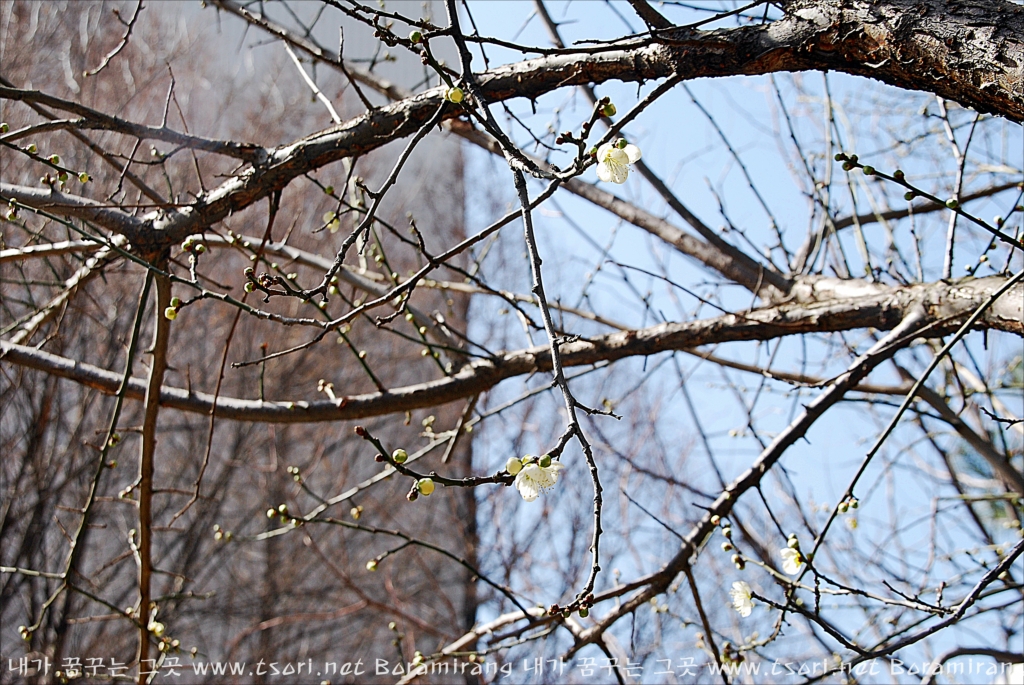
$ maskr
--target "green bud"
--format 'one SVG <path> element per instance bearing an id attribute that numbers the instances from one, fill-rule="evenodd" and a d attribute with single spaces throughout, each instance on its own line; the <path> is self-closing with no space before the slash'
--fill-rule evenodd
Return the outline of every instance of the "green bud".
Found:
<path id="1" fill-rule="evenodd" d="M 541 456 L 538 460 L 538 464 L 543 468 L 547 468 L 551 466 L 552 460 L 551 456 L 548 454 L 546 454 Z"/>
<path id="2" fill-rule="evenodd" d="M 324 193 L 330 195 L 331 195 L 335 192 L 334 186 L 330 185 L 324 188 Z"/>
<path id="3" fill-rule="evenodd" d="M 393 451 L 392 458 L 397 464 L 402 464 L 406 462 L 408 458 L 408 453 L 403 449 L 399 448 Z"/>
<path id="4" fill-rule="evenodd" d="M 462 89 L 458 87 L 454 87 L 447 90 L 445 94 L 445 99 L 455 104 L 461 103 L 464 98 L 464 93 Z"/>
<path id="5" fill-rule="evenodd" d="M 515 457 L 512 457 L 507 460 L 505 467 L 505 470 L 511 475 L 517 475 L 521 470 L 523 466 L 521 460 Z"/>
<path id="6" fill-rule="evenodd" d="M 904 172 L 902 170 L 898 169 L 894 171 L 893 176 L 896 180 L 900 181 L 904 180 L 905 176 Z"/>
<path id="7" fill-rule="evenodd" d="M 9 132 L 9 125 L 5 122 L 1 123 L 0 124 L 0 134 L 5 134 Z"/>
<path id="8" fill-rule="evenodd" d="M 852 162 L 848 161 L 843 163 L 842 168 L 845 171 L 849 171 L 856 167 L 855 166 Z"/>
<path id="9" fill-rule="evenodd" d="M 245 292 L 250 293 L 254 292 L 255 288 L 255 283 L 248 281 L 244 284 L 243 288 Z"/>
<path id="10" fill-rule="evenodd" d="M 79 181 L 84 184 L 90 181 L 90 177 L 88 173 L 84 172 L 80 172 L 78 176 Z"/>
<path id="11" fill-rule="evenodd" d="M 863 168 L 863 173 L 870 176 L 875 174 L 875 168 L 869 165 L 865 165 Z"/>
<path id="12" fill-rule="evenodd" d="M 911 201 L 917 196 L 915 192 L 913 191 L 909 191 L 904 194 L 904 199 L 907 201 Z"/>
<path id="13" fill-rule="evenodd" d="M 422 40 L 423 37 L 421 32 L 418 30 L 412 30 L 409 35 L 409 41 L 414 44 L 419 44 Z"/>
<path id="14" fill-rule="evenodd" d="M 839 162 L 846 161 L 847 157 L 844 153 L 840 152 L 835 154 L 834 159 L 835 161 Z"/>
<path id="15" fill-rule="evenodd" d="M 609 117 L 614 116 L 617 112 L 615 105 L 610 102 L 602 107 L 601 112 L 603 115 Z"/>
<path id="16" fill-rule="evenodd" d="M 581 607 L 578 612 L 580 617 L 583 618 L 587 618 L 589 615 L 589 609 L 586 607 Z"/>
<path id="17" fill-rule="evenodd" d="M 176 296 L 175 296 L 170 299 L 170 306 L 176 308 L 180 306 L 181 302 L 180 298 Z"/>
<path id="18" fill-rule="evenodd" d="M 366 569 L 371 572 L 375 572 L 377 569 L 377 560 L 371 560 L 366 563 Z"/>
<path id="19" fill-rule="evenodd" d="M 167 307 L 164 311 L 164 315 L 166 319 L 171 321 L 175 320 L 178 314 L 178 309 L 175 307 Z"/>
<path id="20" fill-rule="evenodd" d="M 60 164 L 60 159 L 58 155 L 54 154 L 49 157 L 49 161 L 53 164 L 58 165 L 56 164 Z"/>
<path id="21" fill-rule="evenodd" d="M 428 496 L 435 490 L 435 483 L 429 478 L 422 478 L 417 483 L 417 491 L 424 496 Z"/>
<path id="22" fill-rule="evenodd" d="M 26 149 L 28 153 L 32 154 L 36 154 L 38 150 L 37 146 L 33 143 L 28 145 Z"/>
<path id="23" fill-rule="evenodd" d="M 960 203 L 954 198 L 950 198 L 945 201 L 945 206 L 950 209 L 954 210 L 958 208 Z"/>
<path id="24" fill-rule="evenodd" d="M 849 504 L 848 503 L 844 501 L 845 502 L 840 502 L 838 506 L 838 512 L 841 513 L 845 513 L 847 512 L 849 508 Z"/>
<path id="25" fill-rule="evenodd" d="M 616 147 L 620 149 L 624 149 L 628 144 L 628 143 L 625 138 L 620 138 L 616 143 Z"/>

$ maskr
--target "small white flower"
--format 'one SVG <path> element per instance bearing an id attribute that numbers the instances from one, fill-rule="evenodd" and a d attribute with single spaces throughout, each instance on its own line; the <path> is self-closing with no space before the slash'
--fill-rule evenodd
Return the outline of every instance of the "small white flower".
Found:
<path id="1" fill-rule="evenodd" d="M 745 581 L 737 581 L 732 584 L 732 588 L 729 593 L 732 599 L 733 608 L 744 618 L 748 617 L 751 613 L 754 605 L 750 586 Z"/>
<path id="2" fill-rule="evenodd" d="M 780 549 L 780 555 L 782 559 L 782 568 L 784 572 L 789 575 L 795 575 L 799 574 L 805 561 L 799 550 L 788 547 Z"/>
<path id="3" fill-rule="evenodd" d="M 629 165 L 639 161 L 641 157 L 641 152 L 637 146 L 629 144 L 620 149 L 616 143 L 607 143 L 599 148 L 597 152 L 597 173 L 600 180 L 605 182 L 624 183 L 627 179 L 629 171 Z"/>
<path id="4" fill-rule="evenodd" d="M 563 468 L 563 464 L 557 461 L 553 461 L 550 466 L 543 467 L 536 463 L 525 465 L 516 477 L 515 484 L 524 500 L 529 502 L 536 500 L 541 491 L 553 487 L 557 481 L 559 471 Z"/>

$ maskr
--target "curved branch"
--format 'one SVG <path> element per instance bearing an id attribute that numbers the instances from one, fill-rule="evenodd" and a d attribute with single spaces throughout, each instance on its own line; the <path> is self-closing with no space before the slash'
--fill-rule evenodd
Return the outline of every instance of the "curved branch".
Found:
<path id="1" fill-rule="evenodd" d="M 942 283 L 885 289 L 872 295 L 807 304 L 789 304 L 690 322 L 671 323 L 562 343 L 560 350 L 564 367 L 580 366 L 725 342 L 767 340 L 796 334 L 832 332 L 865 328 L 892 330 L 915 308 L 923 308 L 923 324 L 935 335 L 954 330 L 1009 279 L 992 277 L 951 284 Z M 536 346 L 473 362 L 450 377 L 389 390 L 322 401 L 267 401 L 217 398 L 217 415 L 227 419 L 279 423 L 299 423 L 359 419 L 439 405 L 484 392 L 506 379 L 551 370 L 550 347 Z M 67 378 L 109 394 L 115 392 L 121 376 L 100 368 L 35 349 L 0 341 L 0 359 Z M 1024 286 L 1018 284 L 994 303 L 976 323 L 980 328 L 1005 331 L 1024 337 Z M 161 404 L 181 410 L 209 414 L 213 405 L 212 395 L 165 387 L 161 394 Z M 144 381 L 132 378 L 127 395 L 137 399 L 144 395 Z"/>

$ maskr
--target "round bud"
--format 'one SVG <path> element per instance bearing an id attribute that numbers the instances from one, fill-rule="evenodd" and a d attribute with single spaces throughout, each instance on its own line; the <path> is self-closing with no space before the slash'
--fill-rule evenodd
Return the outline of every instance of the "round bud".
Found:
<path id="1" fill-rule="evenodd" d="M 521 470 L 523 466 L 521 460 L 515 457 L 510 457 L 507 461 L 505 466 L 505 470 L 511 475 L 517 475 Z"/>
<path id="2" fill-rule="evenodd" d="M 846 161 L 847 157 L 844 153 L 840 152 L 835 154 L 834 159 L 835 161 L 839 162 Z"/>
<path id="3" fill-rule="evenodd" d="M 244 284 L 243 288 L 245 292 L 250 293 L 254 292 L 255 288 L 255 283 L 248 281 Z"/>
<path id="4" fill-rule="evenodd" d="M 628 144 L 628 143 L 625 138 L 620 138 L 616 143 L 616 147 L 620 149 L 624 149 Z"/>
<path id="5" fill-rule="evenodd" d="M 424 496 L 428 496 L 435 490 L 435 483 L 429 478 L 422 478 L 417 483 L 417 490 Z"/>
<path id="6" fill-rule="evenodd" d="M 551 466 L 552 460 L 551 455 L 546 454 L 539 457 L 538 464 L 543 468 L 547 468 Z"/>
<path id="7" fill-rule="evenodd" d="M 176 319 L 178 313 L 178 309 L 174 307 L 167 307 L 164 311 L 164 315 L 166 319 L 172 321 Z"/>
<path id="8" fill-rule="evenodd" d="M 454 87 L 447 90 L 445 94 L 445 99 L 452 103 L 457 104 L 462 102 L 464 98 L 464 93 L 462 89 L 457 87 Z"/>
<path id="9" fill-rule="evenodd" d="M 359 507 L 352 507 L 350 510 L 350 515 L 354 520 L 358 520 L 361 516 L 361 511 Z"/>
<path id="10" fill-rule="evenodd" d="M 201 253 L 205 252 L 206 248 L 205 245 L 200 243 L 195 246 L 195 252 L 197 253 Z"/>
<path id="11" fill-rule="evenodd" d="M 371 572 L 375 572 L 377 569 L 377 560 L 371 560 L 366 563 L 366 569 Z"/>
<path id="12" fill-rule="evenodd" d="M 899 169 L 898 169 L 894 171 L 893 176 L 896 180 L 902 181 L 905 177 L 905 175 L 903 171 Z"/>
<path id="13" fill-rule="evenodd" d="M 176 296 L 175 296 L 170 299 L 170 306 L 176 308 L 180 306 L 181 302 L 180 298 Z"/>
<path id="14" fill-rule="evenodd" d="M 330 185 L 329 185 L 324 188 L 324 193 L 330 195 L 331 195 L 335 192 L 334 186 Z"/>
<path id="15" fill-rule="evenodd" d="M 843 163 L 842 168 L 845 171 L 849 171 L 856 167 L 855 166 L 852 162 L 848 161 Z"/>
<path id="16" fill-rule="evenodd" d="M 859 507 L 859 500 L 855 497 L 851 497 L 849 501 L 849 504 L 851 508 L 856 509 Z"/>
<path id="17" fill-rule="evenodd" d="M 730 542 L 726 541 L 721 544 L 721 548 L 724 552 L 728 552 L 733 550 L 734 548 L 732 544 Z"/>
<path id="18" fill-rule="evenodd" d="M 959 207 L 959 201 L 954 198 L 950 198 L 945 201 L 945 206 L 953 211 Z"/>
<path id="19" fill-rule="evenodd" d="M 718 515 L 716 514 L 711 516 L 710 522 L 711 522 L 713 526 L 718 526 L 722 518 Z"/>
<path id="20" fill-rule="evenodd" d="M 35 154 L 38 150 L 37 146 L 33 143 L 28 145 L 26 149 L 28 153 L 33 154 Z"/>
<path id="21" fill-rule="evenodd" d="M 601 112 L 604 116 L 610 117 L 615 115 L 618 112 L 614 104 L 608 103 L 602 107 Z"/>
<path id="22" fill-rule="evenodd" d="M 409 41 L 414 44 L 418 44 L 422 41 L 423 37 L 421 32 L 417 30 L 412 30 L 409 35 Z"/>
<path id="23" fill-rule="evenodd" d="M 914 199 L 916 197 L 916 193 L 913 191 L 909 191 L 904 194 L 904 198 L 906 201 L 910 201 Z"/>
<path id="24" fill-rule="evenodd" d="M 273 519 L 277 514 L 276 510 L 272 508 L 269 508 L 266 513 L 268 519 Z"/>
<path id="25" fill-rule="evenodd" d="M 0 134 L 5 134 L 9 132 L 9 125 L 5 122 L 1 123 L 0 124 Z"/>
<path id="26" fill-rule="evenodd" d="M 849 504 L 848 503 L 844 501 L 839 503 L 838 508 L 839 513 L 845 513 L 847 512 L 849 508 Z"/>
<path id="27" fill-rule="evenodd" d="M 800 544 L 798 539 L 794 535 L 787 540 L 787 546 L 792 549 L 799 549 Z"/>
<path id="28" fill-rule="evenodd" d="M 863 173 L 870 176 L 875 174 L 875 168 L 869 165 L 865 165 L 863 168 Z"/>
<path id="29" fill-rule="evenodd" d="M 54 154 L 49 157 L 49 161 L 53 164 L 55 164 L 55 165 L 60 163 L 60 159 L 58 155 Z"/>
<path id="30" fill-rule="evenodd" d="M 730 526 L 726 526 L 722 528 L 722 535 L 728 539 L 731 539 L 732 535 L 732 530 Z"/>
<path id="31" fill-rule="evenodd" d="M 587 618 L 589 615 L 589 609 L 586 607 L 581 607 L 578 612 L 580 617 L 583 618 Z"/>
<path id="32" fill-rule="evenodd" d="M 408 458 L 408 454 L 404 449 L 398 448 L 392 454 L 392 458 L 396 463 L 401 464 L 405 463 Z"/>

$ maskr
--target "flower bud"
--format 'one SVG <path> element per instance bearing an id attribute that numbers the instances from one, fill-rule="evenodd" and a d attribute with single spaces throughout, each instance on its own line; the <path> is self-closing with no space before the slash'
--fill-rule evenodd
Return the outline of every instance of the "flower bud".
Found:
<path id="1" fill-rule="evenodd" d="M 33 143 L 28 145 L 26 149 L 28 153 L 33 154 L 37 153 L 38 149 L 36 145 Z"/>
<path id="2" fill-rule="evenodd" d="M 507 461 L 505 466 L 505 470 L 511 475 L 517 475 L 521 470 L 523 466 L 521 460 L 515 457 L 510 457 Z"/>
<path id="3" fill-rule="evenodd" d="M 914 199 L 917 195 L 914 191 L 909 191 L 904 194 L 904 198 L 906 201 L 910 201 Z"/>
<path id="4" fill-rule="evenodd" d="M 250 293 L 254 292 L 255 288 L 255 283 L 248 281 L 244 284 L 243 288 L 245 292 Z"/>
<path id="5" fill-rule="evenodd" d="M 900 181 L 904 180 L 905 176 L 904 172 L 902 170 L 898 169 L 894 171 L 893 176 L 896 180 Z"/>
<path id="6" fill-rule="evenodd" d="M 172 321 L 176 319 L 179 310 L 175 307 L 167 307 L 164 311 L 164 315 L 166 319 Z"/>
<path id="7" fill-rule="evenodd" d="M 9 125 L 5 122 L 1 123 L 0 124 L 0 134 L 5 134 L 9 132 Z"/>
<path id="8" fill-rule="evenodd" d="M 392 454 L 392 458 L 396 463 L 401 464 L 405 463 L 408 457 L 407 453 L 404 449 L 398 448 Z"/>
<path id="9" fill-rule="evenodd" d="M 378 568 L 376 560 L 371 560 L 366 563 L 366 569 L 371 572 L 375 572 Z"/>
<path id="10" fill-rule="evenodd" d="M 420 494 L 424 496 L 428 496 L 435 490 L 435 483 L 429 478 L 422 478 L 417 483 L 417 488 Z"/>
<path id="11" fill-rule="evenodd" d="M 552 460 L 550 454 L 545 454 L 540 457 L 538 461 L 539 466 L 543 468 L 547 468 L 551 466 Z"/>
<path id="12" fill-rule="evenodd" d="M 945 206 L 950 209 L 954 210 L 958 208 L 960 204 L 958 200 L 954 198 L 950 198 L 945 201 Z"/>
<path id="13" fill-rule="evenodd" d="M 445 94 L 445 99 L 455 104 L 458 104 L 462 102 L 464 98 L 464 93 L 462 89 L 458 87 L 454 87 L 447 90 Z"/>
<path id="14" fill-rule="evenodd" d="M 580 617 L 583 618 L 587 618 L 589 615 L 589 609 L 586 607 L 581 607 L 578 612 Z"/>
<path id="15" fill-rule="evenodd" d="M 875 168 L 869 165 L 865 165 L 862 170 L 865 175 L 875 175 Z"/>
<path id="16" fill-rule="evenodd" d="M 713 526 L 718 526 L 722 518 L 718 515 L 716 514 L 711 516 L 710 522 L 711 522 Z"/>
<path id="17" fill-rule="evenodd" d="M 838 512 L 841 513 L 845 513 L 847 512 L 849 508 L 849 504 L 845 501 L 839 503 L 838 508 Z"/>
<path id="18" fill-rule="evenodd" d="M 616 143 L 616 147 L 619 149 L 625 149 L 628 144 L 628 143 L 625 138 L 619 138 Z"/>
<path id="19" fill-rule="evenodd" d="M 721 544 L 721 548 L 724 552 L 728 552 L 733 550 L 734 548 L 730 541 L 726 541 Z"/>
<path id="20" fill-rule="evenodd" d="M 180 306 L 181 302 L 180 298 L 176 296 L 175 296 L 170 299 L 170 306 L 176 308 Z"/>
<path id="21" fill-rule="evenodd" d="M 614 116 L 617 112 L 615 105 L 610 102 L 602 107 L 601 112 L 603 115 L 609 117 Z"/>
<path id="22" fill-rule="evenodd" d="M 409 41 L 414 44 L 419 44 L 422 40 L 423 37 L 421 32 L 417 30 L 412 30 L 409 35 Z"/>
<path id="23" fill-rule="evenodd" d="M 56 164 L 60 164 L 60 159 L 58 155 L 54 154 L 49 157 L 49 161 L 53 164 L 58 165 Z"/>

